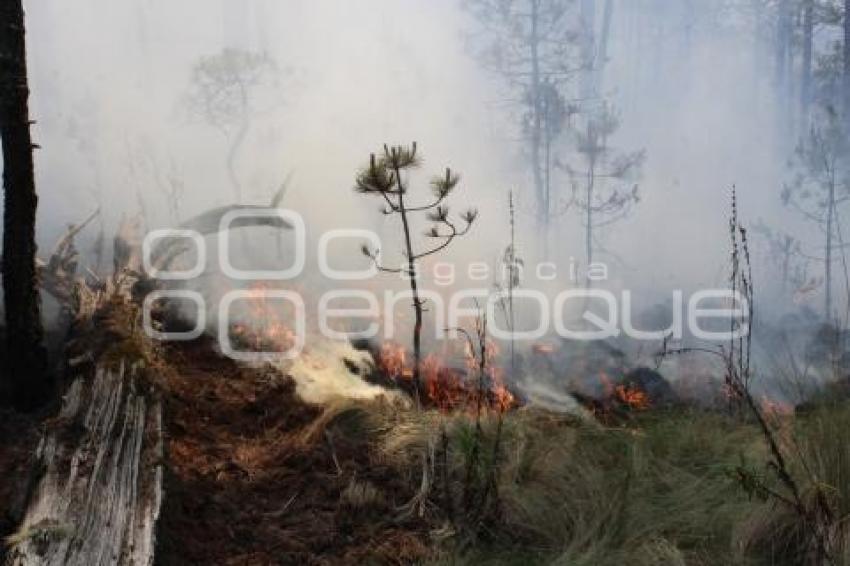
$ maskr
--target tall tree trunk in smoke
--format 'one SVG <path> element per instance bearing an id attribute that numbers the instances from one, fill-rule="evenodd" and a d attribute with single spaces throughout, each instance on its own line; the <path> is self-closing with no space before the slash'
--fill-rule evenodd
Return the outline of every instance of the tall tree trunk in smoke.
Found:
<path id="1" fill-rule="evenodd" d="M 33 156 L 28 105 L 29 90 L 27 76 L 24 13 L 22 0 L 4 0 L 0 6 L 0 105 L 0 137 L 2 141 L 4 172 L 3 177 L 5 196 L 2 269 L 6 320 L 6 342 L 11 391 L 15 405 L 30 410 L 43 402 L 49 391 L 37 279 L 35 260 L 36 253 L 35 230 L 37 199 L 35 188 Z"/>
<path id="2" fill-rule="evenodd" d="M 538 213 L 541 220 L 540 226 L 544 239 L 548 232 L 549 210 L 546 208 L 544 182 L 541 165 L 542 123 L 541 76 L 539 54 L 539 0 L 530 0 L 531 16 L 531 31 L 529 43 L 532 71 L 532 82 L 530 86 L 531 91 L 529 95 L 532 99 L 532 117 L 530 143 L 531 141 L 531 156 L 536 197 L 539 210 Z"/>
<path id="3" fill-rule="evenodd" d="M 827 321 L 832 320 L 832 266 L 833 244 L 833 237 L 836 202 L 836 181 L 834 168 L 831 168 L 827 201 L 826 237 L 825 254 L 825 309 L 824 316 Z"/>
<path id="4" fill-rule="evenodd" d="M 543 250 L 545 259 L 550 259 L 550 237 L 548 225 L 552 209 L 551 200 L 552 145 L 552 137 L 551 132 L 547 131 L 545 136 L 544 151 L 544 200 L 543 205 L 546 216 L 543 238 Z"/>
<path id="5" fill-rule="evenodd" d="M 843 30 L 843 73 L 842 96 L 845 127 L 850 132 L 850 0 L 844 0 Z"/>
<path id="6" fill-rule="evenodd" d="M 604 82 L 604 71 L 607 61 L 608 46 L 610 35 L 610 29 L 613 16 L 614 0 L 606 0 L 604 7 L 602 27 L 599 42 L 596 68 L 595 89 L 597 93 L 602 93 Z"/>
<path id="7" fill-rule="evenodd" d="M 552 224 L 554 199 L 550 188 L 556 184 L 556 142 L 567 116 L 565 98 L 567 92 L 575 99 L 572 83 L 581 64 L 577 47 L 581 36 L 574 6 L 579 0 L 465 0 L 463 4 L 479 23 L 482 31 L 470 45 L 474 54 L 488 70 L 497 72 L 516 96 L 524 159 L 530 181 L 529 195 L 535 211 L 538 242 L 545 242 Z M 549 112 L 554 106 L 549 102 L 555 102 L 554 108 L 558 113 L 553 115 Z"/>
<path id="8" fill-rule="evenodd" d="M 594 220 L 593 213 L 593 201 L 595 185 L 596 161 L 596 157 L 595 153 L 590 153 L 589 156 L 586 175 L 586 215 L 585 219 L 586 225 L 585 235 L 586 257 L 586 270 L 593 263 L 593 224 Z M 587 138 L 590 140 L 596 138 L 592 131 L 594 125 L 588 124 L 588 131 Z M 589 286 L 591 282 L 588 277 L 585 282 Z"/>
<path id="9" fill-rule="evenodd" d="M 779 120 L 782 126 L 788 126 L 790 113 L 786 105 L 789 99 L 789 86 L 788 73 L 791 56 L 790 45 L 791 47 L 792 25 L 791 0 L 780 0 L 778 7 L 778 13 L 776 35 L 776 58 L 775 65 L 776 91 L 778 95 Z"/>
<path id="10" fill-rule="evenodd" d="M 585 103 L 594 98 L 596 93 L 594 88 L 596 59 L 595 30 L 596 17 L 595 0 L 581 0 L 580 10 L 581 26 L 581 59 L 582 65 L 580 91 L 580 96 Z"/>
<path id="11" fill-rule="evenodd" d="M 802 58 L 800 104 L 800 122 L 801 130 L 804 131 L 808 126 L 809 110 L 811 101 L 812 73 L 813 43 L 814 19 L 814 0 L 805 0 L 804 4 L 803 23 L 803 49 Z"/>

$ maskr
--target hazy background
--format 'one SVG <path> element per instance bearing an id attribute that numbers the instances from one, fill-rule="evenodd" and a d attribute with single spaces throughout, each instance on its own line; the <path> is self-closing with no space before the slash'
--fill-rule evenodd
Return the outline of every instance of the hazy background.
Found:
<path id="1" fill-rule="evenodd" d="M 484 71 L 466 47 L 476 25 L 457 0 L 285 0 L 181 0 L 177 2 L 84 0 L 40 0 L 27 5 L 32 104 L 38 150 L 39 237 L 42 247 L 52 244 L 69 222 L 78 221 L 100 204 L 106 236 L 112 235 L 121 216 L 146 209 L 151 227 L 169 225 L 165 196 L 155 179 L 164 174 L 178 175 L 186 187 L 181 208 L 182 218 L 233 200 L 225 169 L 226 143 L 220 133 L 188 116 L 186 100 L 193 63 L 228 46 L 268 54 L 279 67 L 279 82 L 267 97 L 268 107 L 255 118 L 237 162 L 246 202 L 265 204 L 289 172 L 294 176 L 283 205 L 303 213 L 313 240 L 326 228 L 366 227 L 390 238 L 395 232 L 376 211 L 379 203 L 351 191 L 355 172 L 382 143 L 418 142 L 426 163 L 411 181 L 424 187 L 428 177 L 449 165 L 463 174 L 461 190 L 452 200 L 455 210 L 473 203 L 482 213 L 473 235 L 455 244 L 446 258 L 495 260 L 507 243 L 507 191 L 517 189 L 522 211 L 532 190 L 510 94 L 496 75 Z M 611 254 L 597 256 L 611 265 L 611 287 L 626 285 L 662 298 L 669 289 L 716 285 L 725 282 L 730 187 L 737 184 L 744 221 L 759 219 L 806 234 L 810 232 L 782 207 L 779 197 L 787 156 L 795 142 L 776 130 L 777 107 L 768 57 L 758 46 L 758 31 L 744 9 L 727 9 L 727 1 L 683 2 L 637 0 L 616 2 L 603 92 L 621 113 L 622 126 L 610 143 L 627 150 L 646 149 L 647 159 L 639 185 L 642 200 L 629 219 L 608 229 L 602 241 Z M 573 210 L 557 220 L 552 259 L 564 267 L 584 253 L 579 216 Z M 533 215 L 520 212 L 519 250 L 530 260 L 538 253 Z M 83 253 L 98 230 L 94 227 L 80 240 Z M 562 176 L 554 184 L 566 193 L 568 184 Z M 765 264 L 755 244 L 757 267 Z"/>

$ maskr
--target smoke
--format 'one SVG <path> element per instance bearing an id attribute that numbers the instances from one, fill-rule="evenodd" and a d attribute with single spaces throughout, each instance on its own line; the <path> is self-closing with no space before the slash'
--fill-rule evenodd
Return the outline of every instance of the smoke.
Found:
<path id="1" fill-rule="evenodd" d="M 243 190 L 243 204 L 266 205 L 289 174 L 291 182 L 282 205 L 303 214 L 307 227 L 307 250 L 315 250 L 321 234 L 336 228 L 366 228 L 381 236 L 388 261 L 400 260 L 399 226 L 379 213 L 381 202 L 353 193 L 354 174 L 382 144 L 418 142 L 425 162 L 409 179 L 413 190 L 428 200 L 427 180 L 448 166 L 462 173 L 461 187 L 451 201 L 453 211 L 476 205 L 482 214 L 472 232 L 440 257 L 458 266 L 458 288 L 471 284 L 463 273 L 472 260 L 495 264 L 508 242 L 507 192 L 515 189 L 519 200 L 517 246 L 531 273 L 543 258 L 538 226 L 529 207 L 533 190 L 517 116 L 516 95 L 499 76 L 484 71 L 467 49 L 476 25 L 457 0 L 377 0 L 367 3 L 338 0 L 187 0 L 177 3 L 42 0 L 27 7 L 30 67 L 40 200 L 38 232 L 42 249 L 49 248 L 66 227 L 101 205 L 103 229 L 111 237 L 123 215 L 144 213 L 148 229 L 176 224 L 169 192 L 180 186 L 179 212 L 183 220 L 211 208 L 234 204 L 227 166 L 229 138 L 192 114 L 189 95 L 194 64 L 229 47 L 264 54 L 275 62 L 275 76 L 250 119 L 250 128 L 234 162 Z M 619 112 L 623 124 L 610 143 L 627 151 L 645 149 L 648 157 L 638 184 L 641 200 L 627 219 L 600 232 L 599 261 L 607 263 L 609 276 L 599 287 L 633 290 L 642 309 L 666 302 L 671 290 L 724 286 L 728 270 L 728 221 L 731 186 L 737 185 L 743 222 L 764 221 L 812 239 L 816 232 L 780 206 L 779 194 L 793 142 L 777 125 L 782 110 L 761 25 L 753 15 L 721 3 L 637 1 L 615 2 L 602 92 Z M 583 263 L 582 225 L 574 209 L 555 221 L 549 249 L 559 277 L 551 282 L 528 277 L 525 284 L 550 293 L 584 284 L 570 275 L 574 265 Z M 239 236 L 240 262 L 269 262 L 277 258 L 275 233 L 255 229 Z M 334 260 L 340 267 L 363 268 L 356 241 L 335 247 Z M 765 283 L 762 297 L 773 297 L 765 247 L 754 239 L 754 262 Z M 315 254 L 308 254 L 306 287 L 334 286 L 317 282 Z M 98 227 L 91 227 L 80 239 L 79 248 L 89 260 Z M 568 196 L 569 180 L 562 171 L 555 176 L 555 191 Z M 370 286 L 404 289 L 404 282 L 376 279 Z M 222 279 L 216 276 L 199 284 L 214 296 Z M 434 271 L 425 269 L 424 287 L 434 288 Z M 762 307 L 788 308 L 787 299 Z M 568 143 L 555 151 L 570 152 Z"/>

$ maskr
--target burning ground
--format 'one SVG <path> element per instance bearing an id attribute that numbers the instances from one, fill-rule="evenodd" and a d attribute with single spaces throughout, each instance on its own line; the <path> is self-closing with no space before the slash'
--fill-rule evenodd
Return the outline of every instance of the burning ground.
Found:
<path id="1" fill-rule="evenodd" d="M 608 342 L 575 343 L 556 339 L 514 349 L 492 340 L 481 317 L 453 340 L 426 343 L 417 376 L 415 354 L 401 342 L 334 341 L 308 328 L 302 351 L 293 359 L 238 361 L 223 354 L 210 329 L 193 341 L 154 341 L 139 323 L 148 292 L 164 286 L 136 268 L 122 266 L 114 276 L 94 281 L 75 278 L 60 256 L 44 263 L 45 288 L 62 302 L 71 325 L 61 343 L 64 397 L 38 418 L 9 415 L 0 465 L 8 480 L 0 493 L 7 564 L 89 564 L 103 559 L 108 563 L 206 564 L 499 563 L 638 564 L 847 564 L 848 429 L 847 382 L 840 379 L 795 406 L 781 397 L 754 392 L 741 378 L 750 374 L 748 352 L 733 344 L 709 362 L 704 352 L 662 351 L 654 366 Z M 296 340 L 291 313 L 269 302 L 264 287 L 244 292 L 243 308 L 225 327 L 232 345 L 241 352 L 286 351 Z M 157 331 L 184 331 L 194 323 L 176 301 L 160 301 L 150 314 Z M 822 329 L 827 349 L 809 349 L 816 359 L 842 341 Z"/>
<path id="2" fill-rule="evenodd" d="M 425 360 L 423 409 L 415 409 L 410 400 L 409 354 L 398 344 L 383 344 L 372 354 L 355 348 L 311 349 L 313 359 L 286 366 L 240 364 L 219 354 L 211 339 L 164 344 L 152 342 L 132 324 L 132 301 L 115 298 L 100 305 L 92 324 L 83 325 L 71 351 L 91 354 L 74 373 L 86 381 L 95 367 L 112 367 L 135 360 L 148 404 L 162 404 L 163 458 L 143 465 L 161 466 L 163 474 L 154 559 L 159 564 L 517 563 L 623 564 L 803 564 L 810 549 L 808 528 L 791 509 L 764 492 L 783 489 L 764 462 L 768 451 L 756 422 L 721 410 L 674 400 L 676 392 L 651 370 L 624 371 L 619 357 L 606 354 L 604 368 L 590 362 L 597 354 L 586 352 L 571 366 L 557 360 L 561 347 L 537 347 L 523 363 L 553 365 L 567 371 L 597 372 L 596 380 L 585 382 L 585 395 L 563 388 L 562 398 L 578 399 L 570 411 L 535 401 L 533 394 L 504 384 L 496 349 L 484 380 L 478 381 L 475 355 L 464 348 Z M 845 491 L 842 473 L 850 414 L 842 404 L 814 402 L 800 417 L 778 410 L 766 413 L 786 450 L 801 450 L 812 474 L 836 489 L 829 492 L 829 508 L 841 513 Z M 11 564 L 37 562 L 38 548 L 80 536 L 73 512 L 52 529 L 10 517 L 9 559 Z M 32 433 L 19 433 L 19 452 L 4 451 L 3 470 L 24 487 L 29 479 L 25 446 L 31 443 Z M 94 432 L 71 421 L 58 420 L 43 425 L 67 446 L 82 444 Z M 329 390 L 308 383 L 329 379 L 363 385 Z M 3 491 L 4 508 L 11 509 L 18 494 Z M 340 395 L 372 388 L 380 395 Z M 815 485 L 803 484 L 804 498 L 815 495 Z M 831 535 L 843 542 L 843 527 Z"/>

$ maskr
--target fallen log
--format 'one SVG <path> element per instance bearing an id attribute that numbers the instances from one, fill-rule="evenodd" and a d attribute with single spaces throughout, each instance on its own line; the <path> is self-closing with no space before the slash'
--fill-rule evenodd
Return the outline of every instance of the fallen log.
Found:
<path id="1" fill-rule="evenodd" d="M 160 404 L 151 393 L 141 368 L 122 363 L 116 368 L 99 367 L 93 376 L 76 378 L 68 389 L 59 415 L 48 422 L 36 454 L 38 480 L 31 495 L 24 519 L 17 533 L 7 540 L 10 547 L 7 564 L 13 566 L 37 564 L 93 566 L 118 564 L 151 565 L 154 559 L 155 527 L 162 500 L 162 417 Z"/>
<path id="2" fill-rule="evenodd" d="M 36 450 L 30 484 L 26 494 L 23 516 L 16 533 L 3 541 L 7 547 L 4 566 L 51 565 L 107 566 L 116 565 L 149 566 L 155 562 L 156 528 L 163 499 L 163 419 L 156 379 L 150 367 L 160 361 L 155 351 L 157 346 L 139 330 L 139 307 L 145 295 L 137 290 L 156 286 L 140 266 L 140 231 L 137 219 L 124 220 L 114 240 L 114 274 L 103 278 L 89 270 L 87 278 L 78 276 L 78 254 L 74 244 L 75 236 L 98 215 L 97 211 L 80 224 L 70 226 L 47 260 L 36 262 L 42 288 L 59 302 L 69 324 L 65 355 L 67 374 L 71 378 L 58 415 L 47 421 Z M 262 208 L 236 205 L 207 211 L 187 224 L 205 235 L 216 233 L 222 216 L 232 210 Z M 241 218 L 230 227 L 269 226 L 285 229 L 290 226 L 279 218 Z M 172 241 L 161 245 L 154 264 L 161 268 L 182 252 Z"/>

